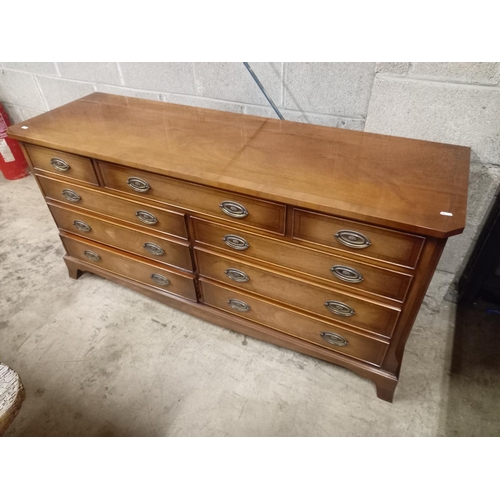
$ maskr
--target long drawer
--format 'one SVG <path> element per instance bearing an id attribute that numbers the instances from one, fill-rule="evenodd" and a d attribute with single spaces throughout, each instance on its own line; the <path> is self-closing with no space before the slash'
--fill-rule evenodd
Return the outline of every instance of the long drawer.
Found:
<path id="1" fill-rule="evenodd" d="M 74 210 L 70 210 L 48 203 L 49 208 L 59 228 L 68 232 L 76 234 L 104 244 L 108 245 L 151 259 L 191 271 L 193 270 L 191 257 L 188 243 L 159 237 L 118 224 Z"/>
<path id="2" fill-rule="evenodd" d="M 207 187 L 130 168 L 107 163 L 99 162 L 100 171 L 106 187 L 130 194 L 134 194 L 149 199 L 177 206 L 186 209 L 229 220 L 235 223 L 257 228 L 284 235 L 286 206 L 279 204 Z"/>
<path id="3" fill-rule="evenodd" d="M 345 257 L 310 249 L 275 239 L 258 235 L 230 227 L 193 218 L 194 230 L 196 241 L 222 249 L 232 254 L 232 258 L 250 258 L 274 264 L 281 267 L 285 266 L 293 272 L 300 272 L 323 279 L 346 289 L 361 291 L 402 302 L 405 297 L 411 281 L 411 275 L 365 264 Z"/>
<path id="4" fill-rule="evenodd" d="M 350 325 L 389 337 L 392 333 L 400 312 L 399 308 L 392 308 L 376 302 L 364 300 L 351 294 L 344 293 L 336 289 L 315 285 L 278 272 L 274 272 L 219 254 L 195 248 L 198 271 L 202 275 L 246 291 L 255 293 L 325 317 L 328 320 L 333 320 L 342 324 Z"/>
<path id="5" fill-rule="evenodd" d="M 39 172 L 59 175 L 90 184 L 98 185 L 98 181 L 91 160 L 88 158 L 68 153 L 32 145 L 25 145 L 27 151 L 35 170 Z"/>
<path id="6" fill-rule="evenodd" d="M 293 235 L 295 239 L 314 243 L 334 248 L 339 251 L 355 254 L 411 268 L 415 267 L 425 240 L 425 238 L 343 219 L 294 208 L 293 227 Z"/>
<path id="7" fill-rule="evenodd" d="M 131 223 L 138 226 L 187 239 L 187 231 L 184 217 L 182 214 L 141 203 L 126 200 L 108 193 L 71 184 L 67 182 L 51 179 L 41 176 L 37 176 L 46 198 L 80 207 Z"/>
<path id="8" fill-rule="evenodd" d="M 212 283 L 202 278 L 200 284 L 203 302 L 213 307 L 242 317 L 326 348 L 380 366 L 388 345 L 387 343 L 317 320 L 309 316 L 295 312 L 288 308 L 260 299 L 255 298 L 241 292 Z"/>
<path id="9" fill-rule="evenodd" d="M 197 300 L 193 277 L 167 268 L 163 265 L 150 263 L 139 257 L 135 257 L 94 242 L 88 241 L 78 237 L 65 234 L 61 234 L 61 238 L 68 254 L 73 257 L 109 271 L 116 274 L 151 286 L 176 295 L 195 301 Z"/>

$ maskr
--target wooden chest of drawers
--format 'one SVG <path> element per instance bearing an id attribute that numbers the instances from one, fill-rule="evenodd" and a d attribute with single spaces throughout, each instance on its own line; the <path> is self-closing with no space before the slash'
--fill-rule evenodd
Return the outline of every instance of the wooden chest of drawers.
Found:
<path id="1" fill-rule="evenodd" d="M 407 338 L 448 236 L 462 232 L 465 222 L 470 149 L 461 147 L 234 114 L 96 93 L 9 128 L 9 136 L 21 141 L 32 170 L 60 232 L 70 276 L 77 279 L 83 271 L 92 272 L 216 324 L 340 365 L 374 381 L 379 397 L 392 402 Z"/>

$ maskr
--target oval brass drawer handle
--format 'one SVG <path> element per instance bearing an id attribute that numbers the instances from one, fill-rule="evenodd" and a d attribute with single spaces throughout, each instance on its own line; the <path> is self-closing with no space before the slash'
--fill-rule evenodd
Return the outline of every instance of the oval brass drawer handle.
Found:
<path id="1" fill-rule="evenodd" d="M 63 189 L 62 192 L 63 196 L 69 201 L 75 203 L 79 201 L 80 201 L 81 197 L 74 191 L 69 189 Z"/>
<path id="2" fill-rule="evenodd" d="M 70 166 L 67 162 L 62 159 L 58 158 L 51 158 L 50 162 L 54 169 L 55 169 L 61 172 L 65 172 L 69 170 Z"/>
<path id="3" fill-rule="evenodd" d="M 333 313 L 340 316 L 349 317 L 355 315 L 355 310 L 346 304 L 339 301 L 327 300 L 324 305 Z"/>
<path id="4" fill-rule="evenodd" d="M 348 345 L 348 341 L 342 336 L 338 334 L 331 332 L 321 332 L 320 334 L 323 339 L 327 342 L 333 345 L 341 347 L 344 347 Z"/>
<path id="5" fill-rule="evenodd" d="M 146 192 L 150 190 L 150 185 L 145 181 L 144 180 L 137 177 L 130 177 L 127 181 L 128 186 L 137 192 L 142 192 L 140 193 Z"/>
<path id="6" fill-rule="evenodd" d="M 246 208 L 242 205 L 236 202 L 230 201 L 223 201 L 219 206 L 223 213 L 232 217 L 237 218 L 243 218 L 248 217 L 249 213 Z"/>
<path id="7" fill-rule="evenodd" d="M 340 230 L 335 234 L 335 238 L 342 244 L 348 247 L 358 249 L 363 249 L 369 247 L 371 243 L 370 239 L 361 233 L 355 231 L 347 230 Z"/>
<path id="8" fill-rule="evenodd" d="M 248 242 L 243 238 L 236 235 L 230 234 L 223 236 L 223 241 L 224 241 L 226 245 L 236 250 L 241 250 L 239 251 L 246 250 L 250 246 Z"/>
<path id="9" fill-rule="evenodd" d="M 224 271 L 228 278 L 234 281 L 239 282 L 248 282 L 250 278 L 249 277 L 246 273 L 240 270 L 233 268 L 229 268 Z"/>
<path id="10" fill-rule="evenodd" d="M 101 260 L 100 256 L 95 252 L 90 250 L 85 250 L 83 253 L 88 259 L 93 261 L 97 261 Z"/>
<path id="11" fill-rule="evenodd" d="M 149 225 L 154 225 L 158 223 L 158 219 L 152 214 L 149 212 L 142 210 L 138 210 L 135 214 L 138 219 L 142 222 Z"/>
<path id="12" fill-rule="evenodd" d="M 358 283 L 363 282 L 364 278 L 362 274 L 353 268 L 346 266 L 340 265 L 336 265 L 331 268 L 332 274 L 336 277 L 343 281 L 351 283 Z"/>
<path id="13" fill-rule="evenodd" d="M 150 275 L 150 277 L 151 279 L 161 286 L 166 286 L 170 285 L 170 280 L 164 276 L 156 273 L 154 273 Z"/>
<path id="14" fill-rule="evenodd" d="M 251 309 L 249 305 L 242 301 L 237 299 L 229 299 L 227 303 L 231 306 L 230 307 L 237 311 L 242 312 L 247 312 Z"/>
<path id="15" fill-rule="evenodd" d="M 75 220 L 74 219 L 73 224 L 79 231 L 85 232 L 89 232 L 91 231 L 91 227 L 86 223 L 83 221 L 79 220 Z"/>
<path id="16" fill-rule="evenodd" d="M 164 249 L 155 243 L 147 242 L 143 244 L 143 246 L 147 251 L 153 255 L 157 256 L 164 255 L 165 253 Z"/>

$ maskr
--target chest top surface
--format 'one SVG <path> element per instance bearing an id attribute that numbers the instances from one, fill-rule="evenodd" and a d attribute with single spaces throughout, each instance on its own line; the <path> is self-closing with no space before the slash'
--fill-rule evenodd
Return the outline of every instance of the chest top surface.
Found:
<path id="1" fill-rule="evenodd" d="M 100 93 L 95 93 L 9 128 L 9 136 L 24 142 L 61 150 L 172 177 L 392 228 L 430 236 L 445 237 L 462 232 L 465 225 L 468 185 L 470 148 L 458 146 L 224 112 Z"/>

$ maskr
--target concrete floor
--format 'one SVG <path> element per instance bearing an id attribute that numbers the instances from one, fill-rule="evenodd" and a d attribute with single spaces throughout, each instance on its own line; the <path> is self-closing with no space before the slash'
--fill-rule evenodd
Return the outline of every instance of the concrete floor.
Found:
<path id="1" fill-rule="evenodd" d="M 0 360 L 19 372 L 28 393 L 21 412 L 8 431 L 8 436 L 498 436 L 500 432 L 500 316 L 485 314 L 486 304 L 461 310 L 445 301 L 438 308 L 425 303 L 409 340 L 394 405 L 376 399 L 374 384 L 344 369 L 225 330 L 189 316 L 98 277 L 86 273 L 79 281 L 69 279 L 62 258 L 64 252 L 54 224 L 32 177 L 15 181 L 0 180 Z"/>

